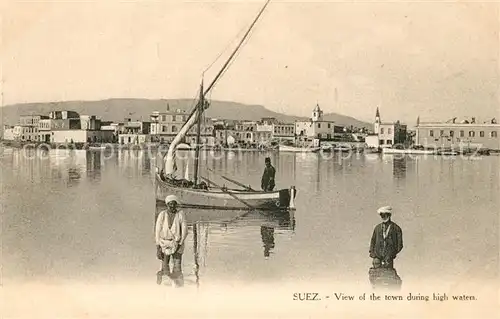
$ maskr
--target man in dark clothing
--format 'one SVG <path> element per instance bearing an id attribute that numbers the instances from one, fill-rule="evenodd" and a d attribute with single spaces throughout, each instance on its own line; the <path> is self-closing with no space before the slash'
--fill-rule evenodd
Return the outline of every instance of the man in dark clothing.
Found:
<path id="1" fill-rule="evenodd" d="M 275 168 L 271 165 L 271 161 L 269 157 L 266 157 L 265 162 L 266 167 L 265 167 L 263 175 L 261 181 L 261 188 L 265 191 L 271 191 L 274 189 L 275 185 Z"/>
<path id="2" fill-rule="evenodd" d="M 387 206 L 379 208 L 378 213 L 382 219 L 383 222 L 377 225 L 374 230 L 371 241 L 369 253 L 371 258 L 373 258 L 373 264 L 375 268 L 380 263 L 382 267 L 393 268 L 393 261 L 396 257 L 403 247 L 403 237 L 401 228 L 395 223 L 391 221 L 392 209 L 390 206 Z"/>

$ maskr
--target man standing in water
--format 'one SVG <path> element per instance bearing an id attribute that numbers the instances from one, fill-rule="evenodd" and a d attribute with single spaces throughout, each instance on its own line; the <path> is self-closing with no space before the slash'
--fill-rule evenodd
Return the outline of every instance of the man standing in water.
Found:
<path id="1" fill-rule="evenodd" d="M 271 165 L 271 161 L 269 157 L 265 157 L 265 167 L 263 175 L 261 181 L 261 186 L 262 190 L 267 191 L 271 191 L 274 189 L 275 185 L 275 168 Z"/>
<path id="2" fill-rule="evenodd" d="M 393 268 L 393 261 L 396 257 L 403 247 L 403 236 L 401 228 L 391 220 L 392 214 L 392 209 L 389 205 L 378 209 L 378 213 L 382 219 L 382 222 L 375 227 L 371 240 L 369 253 L 371 258 L 373 258 L 373 265 L 375 268 L 380 267 Z"/>
<path id="3" fill-rule="evenodd" d="M 155 239 L 157 247 L 157 255 L 158 259 L 162 260 L 162 268 L 157 274 L 157 283 L 161 284 L 164 275 L 171 278 L 176 285 L 182 285 L 183 282 L 181 265 L 182 261 L 182 255 L 184 251 L 184 243 L 187 236 L 187 223 L 185 217 L 184 212 L 178 209 L 179 199 L 174 195 L 168 195 L 165 200 L 167 208 L 159 213 L 156 221 L 155 230 Z M 172 273 L 169 266 L 171 256 L 173 263 Z"/>

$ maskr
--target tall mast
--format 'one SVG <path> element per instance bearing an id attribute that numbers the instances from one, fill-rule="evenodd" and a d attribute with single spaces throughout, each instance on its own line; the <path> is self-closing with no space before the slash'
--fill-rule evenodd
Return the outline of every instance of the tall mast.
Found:
<path id="1" fill-rule="evenodd" d="M 177 146 L 181 140 L 194 125 L 198 120 L 198 125 L 200 125 L 201 114 L 208 106 L 205 101 L 204 96 L 210 92 L 213 87 L 227 69 L 238 51 L 241 47 L 252 29 L 260 17 L 271 0 L 267 0 L 265 4 L 259 12 L 242 39 L 237 46 L 206 90 L 203 90 L 203 85 L 200 91 L 200 99 L 197 104 L 188 117 L 188 118 L 170 145 L 168 152 L 164 155 L 165 161 L 164 169 L 167 175 L 175 171 L 174 167 L 175 159 L 175 151 Z M 199 140 L 199 129 L 198 131 L 197 144 L 195 162 L 194 182 L 197 183 L 198 174 Z"/>
<path id="2" fill-rule="evenodd" d="M 247 31 L 244 35 L 235 49 L 224 64 L 218 73 L 207 88 L 203 94 L 203 96 L 209 93 L 210 91 L 216 83 L 226 70 L 228 67 L 231 61 L 234 57 L 250 33 L 250 32 L 268 5 L 271 0 L 267 0 L 266 2 L 252 23 Z M 199 107 L 199 105 L 197 105 L 190 115 L 189 117 L 193 116 L 195 112 Z M 205 109 L 202 106 L 201 110 Z"/>
<path id="3" fill-rule="evenodd" d="M 197 185 L 199 166 L 200 141 L 201 128 L 201 124 L 203 109 L 205 104 L 203 86 L 203 78 L 200 87 L 200 99 L 198 104 L 197 105 L 198 110 L 197 117 L 197 135 L 195 149 L 194 171 L 194 185 Z"/>

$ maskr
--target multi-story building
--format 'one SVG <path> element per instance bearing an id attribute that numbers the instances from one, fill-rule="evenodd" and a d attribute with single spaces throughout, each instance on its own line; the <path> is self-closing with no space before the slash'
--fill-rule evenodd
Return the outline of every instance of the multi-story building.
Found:
<path id="1" fill-rule="evenodd" d="M 101 120 L 94 115 L 80 115 L 79 113 L 72 111 L 54 111 L 49 113 L 49 118 L 45 120 L 40 120 L 39 125 L 40 137 L 42 141 L 56 143 L 99 143 L 112 142 L 114 135 L 112 131 L 101 130 Z"/>
<path id="2" fill-rule="evenodd" d="M 15 140 L 14 133 L 14 126 L 8 125 L 4 125 L 3 132 L 3 139 L 6 140 Z"/>
<path id="3" fill-rule="evenodd" d="M 273 126 L 272 131 L 272 139 L 277 141 L 279 142 L 286 141 L 290 141 L 294 142 L 296 133 L 295 135 L 296 124 L 292 123 L 277 123 L 272 125 Z"/>
<path id="4" fill-rule="evenodd" d="M 317 139 L 321 141 L 328 141 L 333 139 L 334 135 L 335 125 L 334 121 L 327 121 L 323 119 L 323 112 L 317 104 L 312 113 L 312 117 L 307 121 L 295 121 L 295 130 L 294 134 L 299 142 L 311 141 Z"/>
<path id="5" fill-rule="evenodd" d="M 260 122 L 258 123 L 256 128 L 257 132 L 262 132 L 257 139 L 260 143 L 268 143 L 272 141 L 276 142 L 291 141 L 295 141 L 295 123 L 283 123 L 279 121 L 275 118 L 268 117 L 266 118 L 262 118 Z"/>
<path id="6" fill-rule="evenodd" d="M 51 134 L 53 127 L 53 121 L 55 120 L 49 119 L 43 119 L 38 122 L 38 126 L 39 140 L 42 142 L 46 143 L 50 143 L 51 141 Z"/>
<path id="7" fill-rule="evenodd" d="M 215 132 L 215 145 L 223 145 L 236 143 L 237 132 L 232 128 L 224 128 L 220 129 L 216 129 Z"/>
<path id="8" fill-rule="evenodd" d="M 13 140 L 22 141 L 27 141 L 34 142 L 38 141 L 38 129 L 36 126 L 30 125 L 15 125 L 12 129 L 11 128 L 12 132 L 9 131 L 8 134 L 10 134 Z M 7 139 L 6 137 L 3 138 Z"/>
<path id="9" fill-rule="evenodd" d="M 495 150 L 500 150 L 500 141 L 498 137 L 500 129 L 500 125 L 494 119 L 481 123 L 476 123 L 476 119 L 472 118 L 470 121 L 466 120 L 456 123 L 456 117 L 450 121 L 443 123 L 422 123 L 418 119 L 416 129 L 415 144 L 428 147 L 447 148 L 485 148 Z"/>
<path id="10" fill-rule="evenodd" d="M 255 121 L 240 121 L 235 124 L 235 140 L 239 143 L 253 144 L 257 142 L 257 137 L 261 135 L 257 131 L 257 122 Z"/>
<path id="11" fill-rule="evenodd" d="M 189 115 L 186 111 L 178 109 L 174 111 L 167 110 L 166 112 L 160 112 L 156 111 L 151 114 L 151 133 L 153 141 L 164 143 L 170 143 L 174 138 L 187 120 Z M 209 145 L 214 145 L 214 126 L 212 120 L 208 118 L 204 118 L 200 128 L 201 129 L 200 138 L 202 144 Z M 197 129 L 197 125 L 195 125 L 187 132 L 184 143 L 196 144 Z"/>
<path id="12" fill-rule="evenodd" d="M 393 123 L 389 122 L 382 122 L 380 115 L 379 109 L 377 106 L 374 125 L 374 132 L 378 137 L 378 145 L 375 147 L 391 147 L 395 144 L 403 144 L 406 142 L 407 134 L 407 125 L 402 124 L 398 121 Z"/>
<path id="13" fill-rule="evenodd" d="M 263 118 L 256 126 L 255 139 L 258 144 L 263 145 L 270 144 L 272 141 L 273 134 L 273 130 L 275 123 L 277 123 L 274 118 Z"/>
<path id="14" fill-rule="evenodd" d="M 38 122 L 48 117 L 41 115 L 21 115 L 19 119 L 19 123 L 14 126 L 4 126 L 4 131 L 3 135 L 5 140 L 13 140 L 29 142 L 35 142 L 39 141 L 38 130 Z"/>
<path id="15" fill-rule="evenodd" d="M 38 124 L 40 121 L 48 118 L 48 116 L 30 114 L 32 115 L 21 115 L 19 119 L 19 124 L 14 127 L 14 136 L 16 140 L 25 141 L 30 141 L 35 142 L 39 141 Z"/>
<path id="16" fill-rule="evenodd" d="M 19 125 L 32 126 L 38 126 L 38 122 L 42 119 L 47 119 L 48 117 L 49 116 L 39 115 L 21 115 L 19 119 Z"/>
<path id="17" fill-rule="evenodd" d="M 151 122 L 137 121 L 133 121 L 132 122 L 130 118 L 126 118 L 123 127 L 123 132 L 118 135 L 118 139 L 120 144 L 139 144 L 143 143 L 150 142 Z"/>

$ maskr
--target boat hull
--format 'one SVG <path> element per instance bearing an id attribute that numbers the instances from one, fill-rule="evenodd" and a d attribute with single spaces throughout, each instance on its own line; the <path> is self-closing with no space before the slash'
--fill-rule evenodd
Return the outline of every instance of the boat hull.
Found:
<path id="1" fill-rule="evenodd" d="M 227 191 L 223 191 L 219 189 L 197 189 L 186 187 L 178 186 L 162 179 L 158 173 L 156 175 L 156 201 L 163 201 L 169 195 L 175 195 L 179 198 L 181 206 L 202 209 L 239 210 L 257 209 L 260 210 L 286 210 L 290 209 L 291 189 L 283 189 L 270 192 L 227 189 Z M 294 193 L 294 199 L 296 194 Z"/>
<path id="2" fill-rule="evenodd" d="M 319 152 L 321 149 L 321 147 L 298 147 L 283 145 L 279 145 L 279 151 L 281 152 L 285 152 L 304 153 L 312 153 Z"/>
<path id="3" fill-rule="evenodd" d="M 383 148 L 382 152 L 385 154 L 406 154 L 425 155 L 430 155 L 435 154 L 435 151 L 431 150 L 426 150 L 406 149 L 399 149 Z"/>

